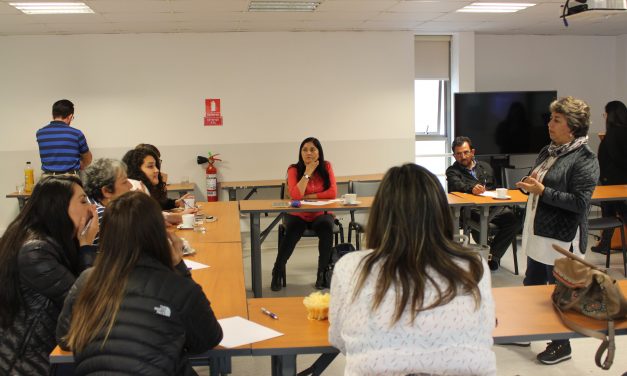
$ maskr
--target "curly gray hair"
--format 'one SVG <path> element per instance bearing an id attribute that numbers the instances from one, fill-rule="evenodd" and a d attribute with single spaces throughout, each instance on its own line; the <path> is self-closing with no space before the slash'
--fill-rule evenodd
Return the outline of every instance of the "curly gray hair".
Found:
<path id="1" fill-rule="evenodd" d="M 582 100 L 570 96 L 557 99 L 550 104 L 550 111 L 562 114 L 566 117 L 568 126 L 571 130 L 574 137 L 582 137 L 587 135 L 590 125 L 590 108 L 587 103 Z"/>
<path id="2" fill-rule="evenodd" d="M 126 173 L 127 168 L 125 163 L 119 160 L 108 158 L 100 158 L 95 161 L 86 168 L 83 175 L 84 190 L 89 197 L 99 202 L 101 202 L 104 198 L 102 191 L 103 187 L 113 193 L 115 182 L 122 172 Z"/>

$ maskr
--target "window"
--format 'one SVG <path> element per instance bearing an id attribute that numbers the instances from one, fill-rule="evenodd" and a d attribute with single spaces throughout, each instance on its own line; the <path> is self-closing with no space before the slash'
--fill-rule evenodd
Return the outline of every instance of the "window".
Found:
<path id="1" fill-rule="evenodd" d="M 449 148 L 450 142 L 447 137 L 451 134 L 450 129 L 450 36 L 416 36 L 414 45 L 415 69 L 414 85 L 415 105 L 415 162 L 423 166 L 436 175 L 444 187 L 446 187 L 445 170 L 450 165 L 452 157 Z"/>

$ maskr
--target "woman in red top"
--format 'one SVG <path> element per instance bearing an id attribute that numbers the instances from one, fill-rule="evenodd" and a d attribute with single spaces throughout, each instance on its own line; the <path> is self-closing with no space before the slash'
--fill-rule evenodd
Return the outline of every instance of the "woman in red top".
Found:
<path id="1" fill-rule="evenodd" d="M 286 286 L 286 279 L 285 266 L 297 243 L 306 229 L 314 229 L 319 239 L 319 252 L 317 277 L 315 285 L 316 289 L 328 288 L 328 281 L 326 281 L 324 272 L 328 265 L 330 259 L 332 244 L 334 219 L 332 215 L 324 212 L 302 212 L 286 214 L 284 219 L 285 235 L 280 243 L 277 256 L 272 273 L 271 290 L 277 291 Z M 299 151 L 299 159 L 297 163 L 290 166 L 287 172 L 287 186 L 290 197 L 295 200 L 310 199 L 334 199 L 337 193 L 336 180 L 330 163 L 324 160 L 323 150 L 319 140 L 313 137 L 309 137 L 302 141 Z"/>

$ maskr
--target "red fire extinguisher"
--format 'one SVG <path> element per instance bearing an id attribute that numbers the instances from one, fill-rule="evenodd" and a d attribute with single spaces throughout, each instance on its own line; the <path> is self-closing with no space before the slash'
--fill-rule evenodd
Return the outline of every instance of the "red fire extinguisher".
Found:
<path id="1" fill-rule="evenodd" d="M 210 151 L 208 154 L 208 165 L 206 169 L 206 178 L 207 200 L 209 202 L 214 202 L 218 201 L 218 197 L 217 186 L 218 183 L 217 178 L 217 169 L 214 165 L 215 161 L 220 161 L 222 160 L 215 157 L 220 154 L 216 154 L 212 155 Z"/>

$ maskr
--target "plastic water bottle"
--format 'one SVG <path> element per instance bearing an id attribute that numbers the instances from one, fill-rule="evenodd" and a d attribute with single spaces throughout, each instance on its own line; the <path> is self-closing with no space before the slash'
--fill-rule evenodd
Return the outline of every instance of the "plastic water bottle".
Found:
<path id="1" fill-rule="evenodd" d="M 31 165 L 31 161 L 27 161 L 26 164 L 24 171 L 24 189 L 26 193 L 31 193 L 33 189 L 34 183 L 34 171 Z"/>

